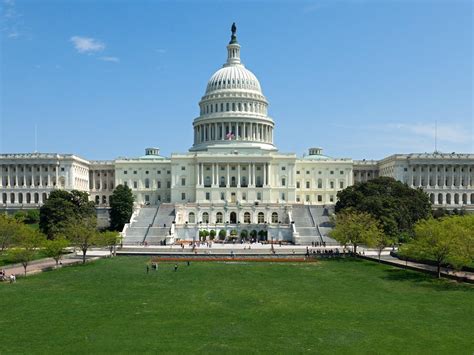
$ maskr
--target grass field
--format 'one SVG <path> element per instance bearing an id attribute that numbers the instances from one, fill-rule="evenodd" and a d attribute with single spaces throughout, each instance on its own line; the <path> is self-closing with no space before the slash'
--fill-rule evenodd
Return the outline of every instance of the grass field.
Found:
<path id="1" fill-rule="evenodd" d="M 81 266 L 70 267 L 21 279 L 15 284 L 0 284 L 0 298 L 2 305 L 0 316 L 0 353 L 85 353 L 110 352 L 133 353 L 141 352 L 288 353 L 310 352 L 325 353 L 419 353 L 472 354 L 474 350 L 473 340 L 474 320 L 474 287 L 432 278 L 426 275 L 359 260 L 332 260 L 302 264 L 236 263 L 203 263 L 180 264 L 177 272 L 173 271 L 173 264 L 161 264 L 158 271 L 145 272 L 146 257 L 118 257 Z"/>

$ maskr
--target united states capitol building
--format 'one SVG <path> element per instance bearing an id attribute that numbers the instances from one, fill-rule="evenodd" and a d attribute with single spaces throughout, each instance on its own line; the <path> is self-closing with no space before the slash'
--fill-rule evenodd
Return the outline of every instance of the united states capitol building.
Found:
<path id="1" fill-rule="evenodd" d="M 413 187 L 421 187 L 429 196 L 434 207 L 474 210 L 474 154 L 437 153 L 395 154 L 378 161 L 370 160 L 355 161 L 349 158 L 335 158 L 324 155 L 321 148 L 309 148 L 306 156 L 279 152 L 273 140 L 276 123 L 268 114 L 268 103 L 257 77 L 241 63 L 239 45 L 233 28 L 231 40 L 227 47 L 227 62 L 209 78 L 204 95 L 199 102 L 199 116 L 193 120 L 194 141 L 187 153 L 174 153 L 169 157 L 161 156 L 158 148 L 146 148 L 143 156 L 131 158 L 120 158 L 110 161 L 91 161 L 72 154 L 50 154 L 36 153 L 0 155 L 0 208 L 10 210 L 25 208 L 39 208 L 53 189 L 78 190 L 89 193 L 90 199 L 96 203 L 99 215 L 105 222 L 110 195 L 118 184 L 130 186 L 135 198 L 136 209 L 129 224 L 124 228 L 125 242 L 144 242 L 153 243 L 197 238 L 199 230 L 254 231 L 266 230 L 268 238 L 302 244 L 327 239 L 329 216 L 337 199 L 337 192 L 351 185 L 380 176 L 392 177 Z"/>

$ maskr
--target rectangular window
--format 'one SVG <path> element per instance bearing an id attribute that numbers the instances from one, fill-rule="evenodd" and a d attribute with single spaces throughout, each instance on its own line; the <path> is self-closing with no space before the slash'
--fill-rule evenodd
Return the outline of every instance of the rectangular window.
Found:
<path id="1" fill-rule="evenodd" d="M 183 165 L 181 168 L 182 171 L 185 171 L 186 169 L 185 165 L 184 167 Z"/>
<path id="2" fill-rule="evenodd" d="M 148 176 L 149 172 L 150 171 L 145 171 L 145 175 L 146 173 Z"/>
<path id="3" fill-rule="evenodd" d="M 299 175 L 300 173 L 299 169 L 298 171 L 297 169 L 296 174 Z"/>
<path id="4" fill-rule="evenodd" d="M 309 189 L 310 187 L 310 181 L 307 181 L 306 184 L 306 188 Z"/>
<path id="5" fill-rule="evenodd" d="M 330 181 L 330 188 L 333 189 L 334 187 L 334 181 Z"/>
<path id="6" fill-rule="evenodd" d="M 310 202 L 310 195 L 306 195 L 306 202 Z"/>
<path id="7" fill-rule="evenodd" d="M 137 171 L 133 171 L 133 174 L 137 174 Z"/>
<path id="8" fill-rule="evenodd" d="M 157 184 L 157 188 L 161 188 L 161 181 L 158 181 Z"/>
<path id="9" fill-rule="evenodd" d="M 333 175 L 334 173 L 334 171 L 330 171 L 330 174 Z"/>
<path id="10" fill-rule="evenodd" d="M 281 200 L 284 201 L 285 201 L 285 193 L 281 193 Z"/>
<path id="11" fill-rule="evenodd" d="M 334 196 L 332 195 L 330 195 L 330 202 L 334 202 Z"/>
<path id="12" fill-rule="evenodd" d="M 341 170 L 340 173 L 342 176 L 344 172 Z"/>
<path id="13" fill-rule="evenodd" d="M 344 182 L 341 181 L 340 184 L 340 188 L 343 189 L 344 187 Z"/>
<path id="14" fill-rule="evenodd" d="M 261 194 L 259 191 L 257 194 L 257 200 L 259 200 L 260 202 L 261 198 Z"/>
<path id="15" fill-rule="evenodd" d="M 187 179 L 183 178 L 181 180 L 181 185 L 184 186 L 186 185 L 186 180 Z"/>
<path id="16" fill-rule="evenodd" d="M 181 193 L 181 200 L 185 200 L 186 198 L 186 194 L 185 193 Z"/>
<path id="17" fill-rule="evenodd" d="M 167 188 L 170 188 L 171 186 L 171 182 L 169 181 L 167 181 Z"/>
<path id="18" fill-rule="evenodd" d="M 210 193 L 208 192 L 206 192 L 206 196 L 205 194 L 206 198 L 206 200 L 210 200 Z"/>
<path id="19" fill-rule="evenodd" d="M 286 169 L 286 167 L 284 166 L 280 169 L 283 171 L 287 170 Z"/>
<path id="20" fill-rule="evenodd" d="M 298 194 L 296 197 L 296 202 L 300 202 L 300 197 Z"/>
<path id="21" fill-rule="evenodd" d="M 167 170 L 167 171 L 168 176 L 171 172 L 170 170 Z"/>
<path id="22" fill-rule="evenodd" d="M 318 195 L 317 198 L 318 202 L 322 202 L 322 195 Z"/>
<path id="23" fill-rule="evenodd" d="M 161 170 L 159 170 L 158 169 L 157 174 L 161 174 Z"/>
<path id="24" fill-rule="evenodd" d="M 220 197 L 221 195 L 221 200 L 224 201 L 225 199 L 225 193 L 223 192 L 222 191 Z"/>
<path id="25" fill-rule="evenodd" d="M 298 182 L 300 181 L 296 182 L 296 188 L 298 188 L 299 190 L 300 186 L 300 182 Z"/>
<path id="26" fill-rule="evenodd" d="M 138 188 L 138 184 L 137 181 L 134 181 L 133 184 L 133 186 L 135 189 Z"/>
<path id="27" fill-rule="evenodd" d="M 126 180 L 123 184 L 124 186 L 128 186 L 128 182 Z"/>
<path id="28" fill-rule="evenodd" d="M 242 200 L 246 201 L 246 193 L 244 193 L 246 192 L 242 193 Z"/>
<path id="29" fill-rule="evenodd" d="M 145 195 L 145 202 L 149 203 L 150 200 L 149 195 Z"/>

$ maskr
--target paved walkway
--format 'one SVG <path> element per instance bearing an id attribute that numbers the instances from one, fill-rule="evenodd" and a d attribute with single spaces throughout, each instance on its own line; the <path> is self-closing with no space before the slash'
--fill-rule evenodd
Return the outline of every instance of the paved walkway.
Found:
<path id="1" fill-rule="evenodd" d="M 27 268 L 27 275 L 38 273 L 48 269 L 52 269 L 56 268 L 56 261 L 51 258 L 44 258 L 46 259 L 35 260 L 30 263 Z M 24 276 L 24 267 L 20 264 L 15 264 L 13 265 L 5 266 L 0 268 L 4 270 L 7 277 L 12 274 L 19 276 Z M 64 257 L 61 261 L 62 265 L 57 265 L 59 267 L 82 263 L 82 253 L 78 253 L 77 255 L 71 254 Z M 108 256 L 110 254 L 108 251 L 98 250 L 93 250 L 88 252 L 86 256 L 86 261 L 96 260 L 102 257 Z"/>
<path id="2" fill-rule="evenodd" d="M 426 271 L 437 274 L 437 267 L 432 265 L 425 264 L 414 262 L 401 260 L 392 256 L 390 254 L 386 255 L 381 255 L 381 262 L 395 266 L 404 268 L 408 267 L 408 268 L 417 270 Z M 471 283 L 474 283 L 474 272 L 457 271 L 453 269 L 449 268 L 441 267 L 441 274 L 448 277 L 453 278 L 466 280 Z M 366 252 L 365 257 L 374 260 L 378 260 L 378 255 L 371 255 Z"/>

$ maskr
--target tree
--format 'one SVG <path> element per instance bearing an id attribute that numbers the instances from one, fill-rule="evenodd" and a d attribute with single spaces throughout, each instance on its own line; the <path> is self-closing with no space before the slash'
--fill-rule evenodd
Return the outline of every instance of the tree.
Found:
<path id="1" fill-rule="evenodd" d="M 267 231 L 262 229 L 258 232 L 259 240 L 262 241 L 266 240 L 267 238 Z"/>
<path id="2" fill-rule="evenodd" d="M 409 257 L 420 260 L 429 260 L 434 261 L 437 267 L 437 277 L 441 278 L 441 266 L 446 264 L 458 268 L 473 262 L 474 258 L 474 216 L 455 216 L 438 219 L 431 219 L 418 222 L 415 226 L 415 236 L 414 240 L 400 248 L 400 254 L 405 257 Z"/>
<path id="3" fill-rule="evenodd" d="M 393 238 L 397 238 L 402 233 L 413 235 L 413 227 L 417 221 L 431 217 L 431 204 L 428 195 L 421 189 L 415 189 L 411 188 L 407 185 L 388 177 L 380 177 L 369 181 L 353 185 L 337 193 L 338 201 L 335 208 L 337 213 L 350 207 L 356 211 L 369 213 L 380 222 L 385 234 Z"/>
<path id="4" fill-rule="evenodd" d="M 116 231 L 106 231 L 99 233 L 97 237 L 97 244 L 100 245 L 108 247 L 110 252 L 111 256 L 115 255 L 116 250 L 116 246 L 121 243 L 121 234 Z"/>
<path id="5" fill-rule="evenodd" d="M 22 227 L 22 223 L 16 219 L 7 215 L 0 214 L 0 251 L 2 252 L 6 249 L 14 245 L 18 242 L 19 233 Z"/>
<path id="6" fill-rule="evenodd" d="M 122 185 L 118 185 L 113 192 L 110 198 L 110 219 L 111 229 L 117 231 L 122 231 L 125 224 L 129 223 L 131 216 L 133 212 L 133 204 L 134 200 L 133 195 L 131 189 L 127 186 Z"/>
<path id="7" fill-rule="evenodd" d="M 96 231 L 95 226 L 95 220 L 87 219 L 82 220 L 75 220 L 70 222 L 65 232 L 66 237 L 73 246 L 78 248 L 82 251 L 83 255 L 83 264 L 85 263 L 87 250 L 92 246 L 99 244 L 98 241 L 99 238 Z"/>
<path id="8" fill-rule="evenodd" d="M 361 244 L 365 244 L 368 246 L 375 246 L 382 237 L 383 231 L 378 221 L 371 215 L 369 213 L 356 211 L 356 210 L 349 209 L 344 211 L 337 213 L 334 220 L 335 222 L 335 228 L 330 232 L 330 236 L 339 242 L 345 247 L 350 244 L 353 246 L 353 252 L 357 254 L 357 246 Z"/>
<path id="9" fill-rule="evenodd" d="M 227 234 L 225 230 L 223 229 L 222 228 L 219 232 L 219 239 L 221 240 L 225 240 Z"/>
<path id="10" fill-rule="evenodd" d="M 51 192 L 49 197 L 40 209 L 40 217 L 39 226 L 41 231 L 47 235 L 48 239 L 53 239 L 55 235 L 63 235 L 69 224 L 75 220 L 82 219 L 94 220 L 96 224 L 96 213 L 94 203 L 88 200 L 88 195 L 87 193 L 74 190 L 70 192 L 63 190 L 55 190 Z"/>
<path id="11" fill-rule="evenodd" d="M 33 260 L 36 252 L 39 247 L 43 245 L 45 237 L 42 233 L 37 230 L 34 230 L 22 224 L 18 233 L 19 237 L 18 246 L 10 251 L 11 259 L 15 262 L 21 263 L 24 268 L 25 277 L 26 275 L 27 267 L 31 260 Z"/>
<path id="12" fill-rule="evenodd" d="M 210 233 L 206 230 L 200 230 L 199 233 L 200 240 L 205 241 L 207 237 L 209 234 Z"/>
<path id="13" fill-rule="evenodd" d="M 212 229 L 209 234 L 211 242 L 213 239 L 214 241 L 214 239 L 216 235 L 216 231 Z"/>
<path id="14" fill-rule="evenodd" d="M 52 258 L 56 261 L 56 265 L 58 265 L 62 257 L 65 252 L 65 248 L 68 247 L 69 243 L 67 239 L 63 236 L 59 236 L 54 239 L 46 240 L 44 244 L 44 251 L 45 255 Z"/>
<path id="15" fill-rule="evenodd" d="M 248 231 L 246 230 L 242 230 L 240 234 L 241 239 L 246 240 L 248 239 Z"/>
<path id="16" fill-rule="evenodd" d="M 27 224 L 34 224 L 39 223 L 40 218 L 40 214 L 39 209 L 31 209 L 27 211 L 26 217 L 24 221 Z"/>

